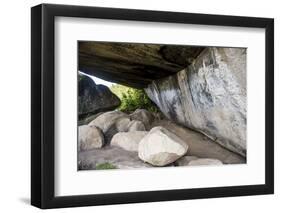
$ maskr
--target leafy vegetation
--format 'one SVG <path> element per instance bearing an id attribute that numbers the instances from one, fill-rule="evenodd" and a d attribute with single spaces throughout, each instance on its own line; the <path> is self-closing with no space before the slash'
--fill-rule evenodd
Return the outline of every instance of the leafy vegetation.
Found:
<path id="1" fill-rule="evenodd" d="M 105 163 L 97 164 L 95 168 L 97 169 L 95 170 L 99 170 L 112 169 L 117 169 L 117 167 L 107 162 Z"/>
<path id="2" fill-rule="evenodd" d="M 119 106 L 119 110 L 126 112 L 130 112 L 135 110 L 139 108 L 140 109 L 145 109 L 152 112 L 157 112 L 159 111 L 156 105 L 149 99 L 147 95 L 143 89 L 136 89 L 117 84 L 110 86 L 110 89 L 113 93 L 117 95 L 121 101 L 121 105 Z"/>

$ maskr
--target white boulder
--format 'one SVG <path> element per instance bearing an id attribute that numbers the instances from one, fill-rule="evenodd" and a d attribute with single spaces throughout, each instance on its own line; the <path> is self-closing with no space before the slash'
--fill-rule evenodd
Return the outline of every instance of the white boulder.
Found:
<path id="1" fill-rule="evenodd" d="M 151 131 L 140 141 L 138 149 L 138 155 L 140 159 L 151 164 L 155 166 L 164 166 L 174 162 L 182 156 L 185 155 L 188 149 L 188 145 L 180 138 L 176 135 L 168 130 L 160 126 L 151 129 Z"/>
<path id="2" fill-rule="evenodd" d="M 114 135 L 111 141 L 110 145 L 113 146 L 117 146 L 122 148 L 128 151 L 133 151 L 137 152 L 139 143 L 144 136 L 148 134 L 148 132 L 146 131 L 133 131 L 129 132 L 120 132 Z"/>
<path id="3" fill-rule="evenodd" d="M 101 130 L 98 128 L 94 126 L 82 125 L 84 126 L 79 126 L 79 133 L 78 138 L 79 136 L 78 145 L 78 150 L 81 151 L 89 150 L 95 148 L 101 148 L 104 144 L 104 137 Z"/>
<path id="4" fill-rule="evenodd" d="M 120 111 L 111 111 L 102 114 L 87 125 L 92 126 L 94 126 L 99 127 L 102 131 L 105 137 L 105 142 L 108 143 L 109 143 L 113 136 L 115 134 L 118 132 L 126 132 L 128 128 L 128 124 L 130 123 L 130 119 L 128 115 Z"/>
<path id="5" fill-rule="evenodd" d="M 95 126 L 100 128 L 104 133 L 108 131 L 109 128 L 119 120 L 122 118 L 128 118 L 129 120 L 129 116 L 126 114 L 120 111 L 110 111 L 105 113 L 104 113 L 100 115 L 88 124 L 90 126 Z"/>

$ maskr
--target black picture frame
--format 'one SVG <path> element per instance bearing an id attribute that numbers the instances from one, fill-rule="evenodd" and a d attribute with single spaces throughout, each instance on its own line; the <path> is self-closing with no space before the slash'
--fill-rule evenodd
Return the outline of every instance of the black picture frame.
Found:
<path id="1" fill-rule="evenodd" d="M 187 199 L 208 198 L 269 194 L 274 193 L 274 20 L 269 18 L 264 18 L 233 16 L 216 15 L 170 12 L 108 8 L 96 7 L 74 6 L 46 4 L 42 4 L 31 8 L 31 204 L 37 207 L 45 209 L 50 208 L 114 204 L 146 202 L 177 200 Z M 247 27 L 254 28 L 264 28 L 266 33 L 265 64 L 266 113 L 265 158 L 265 184 L 257 185 L 235 186 L 231 186 L 208 188 L 153 191 L 123 193 L 101 194 L 55 197 L 54 192 L 55 187 L 54 154 L 55 109 L 54 68 L 54 21 L 57 16 L 68 17 L 93 18 L 138 21 L 190 24 Z"/>

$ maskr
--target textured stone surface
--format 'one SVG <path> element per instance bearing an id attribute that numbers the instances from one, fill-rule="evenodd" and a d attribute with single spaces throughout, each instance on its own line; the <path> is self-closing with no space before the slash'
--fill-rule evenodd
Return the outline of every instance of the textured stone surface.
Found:
<path id="1" fill-rule="evenodd" d="M 122 117 L 118 119 L 113 123 L 112 124 L 105 132 L 104 135 L 105 133 L 105 138 L 107 143 L 109 143 L 114 135 L 119 132 L 127 132 L 128 130 L 128 126 L 130 122 L 130 119 L 128 118 L 124 118 Z"/>
<path id="2" fill-rule="evenodd" d="M 100 115 L 104 113 L 105 112 L 98 112 L 100 113 L 89 115 L 90 116 L 85 116 L 84 118 L 79 120 L 78 123 L 79 126 L 83 125 L 87 125 L 88 124 Z"/>
<path id="3" fill-rule="evenodd" d="M 121 103 L 118 97 L 109 90 L 109 88 L 103 85 L 96 85 L 94 81 L 90 78 L 87 76 L 83 75 L 79 75 L 80 80 L 78 84 L 79 88 L 79 96 L 78 100 L 79 108 L 78 106 L 79 113 L 79 117 L 83 117 L 89 114 L 95 114 L 99 112 L 103 112 L 105 111 L 112 110 L 118 107 Z"/>
<path id="4" fill-rule="evenodd" d="M 130 118 L 133 120 L 137 120 L 142 122 L 145 125 L 146 129 L 150 129 L 149 128 L 154 119 L 154 115 L 152 113 L 145 109 L 136 109 L 131 115 L 130 113 Z"/>
<path id="5" fill-rule="evenodd" d="M 119 169 L 124 169 L 143 168 L 147 168 L 152 167 L 152 166 L 146 163 L 145 163 L 138 158 L 138 156 L 137 152 L 135 152 L 127 151 L 121 148 L 112 146 L 107 146 L 101 149 L 93 149 L 89 151 L 79 152 L 78 153 L 78 169 L 81 170 L 88 170 L 95 169 L 97 164 L 100 164 L 109 163 L 115 166 Z"/>
<path id="6" fill-rule="evenodd" d="M 229 150 L 217 143 L 214 143 L 213 140 L 199 132 L 190 129 L 169 120 L 155 120 L 151 127 L 162 126 L 172 132 L 179 137 L 188 144 L 188 151 L 186 155 L 191 156 L 195 156 L 199 158 L 211 158 L 218 159 L 225 164 L 239 164 L 246 163 L 246 158 L 240 155 Z"/>
<path id="7" fill-rule="evenodd" d="M 98 127 L 104 132 L 106 132 L 118 119 L 123 118 L 128 118 L 130 117 L 126 114 L 120 111 L 116 110 L 117 111 L 111 111 L 103 113 L 97 117 L 92 121 L 89 124 L 89 126 L 94 126 Z"/>
<path id="8" fill-rule="evenodd" d="M 174 163 L 176 166 L 187 166 L 189 163 L 190 162 L 193 160 L 195 160 L 199 158 L 195 156 L 183 156 Z"/>
<path id="9" fill-rule="evenodd" d="M 98 128 L 93 126 L 83 125 L 84 126 L 79 126 L 78 137 L 79 138 L 78 143 L 78 150 L 90 150 L 94 148 L 101 148 L 104 144 L 104 137 L 101 130 Z"/>
<path id="10" fill-rule="evenodd" d="M 128 131 L 146 131 L 146 129 L 144 125 L 141 121 L 136 120 L 132 120 L 128 125 Z"/>
<path id="11" fill-rule="evenodd" d="M 111 141 L 110 145 L 113 146 L 117 146 L 124 149 L 128 151 L 133 151 L 137 152 L 139 143 L 143 137 L 147 135 L 148 132 L 146 131 L 133 131 L 129 132 L 120 132 L 114 135 Z"/>
<path id="12" fill-rule="evenodd" d="M 186 126 L 201 132 L 208 136 L 221 145 L 243 156 L 246 156 L 246 125 L 247 121 L 246 114 L 246 49 L 242 48 L 208 48 L 203 51 L 189 67 L 172 76 L 154 81 L 145 89 L 148 95 L 168 118 Z"/>
<path id="13" fill-rule="evenodd" d="M 116 134 L 118 132 L 126 132 L 128 129 L 128 125 L 130 122 L 130 120 L 129 115 L 126 114 L 120 111 L 116 111 L 111 111 L 104 113 L 100 115 L 95 119 L 88 124 L 90 126 L 95 126 L 100 128 L 104 134 L 106 143 L 109 143 L 114 134 Z"/>
<path id="14" fill-rule="evenodd" d="M 192 160 L 188 163 L 188 166 L 192 166 L 205 165 L 222 165 L 224 164 L 220 161 L 216 159 L 213 159 L 204 158 L 200 159 L 196 159 Z"/>
<path id="15" fill-rule="evenodd" d="M 79 42 L 79 70 L 83 72 L 100 78 L 133 87 L 140 88 L 144 88 L 153 80 L 165 77 L 176 73 L 190 64 L 204 48 L 200 47 L 185 46 L 179 45 L 169 45 L 147 44 L 117 43 L 118 42 Z"/>
<path id="16" fill-rule="evenodd" d="M 181 139 L 176 135 L 164 128 L 159 126 L 151 129 L 149 133 L 140 141 L 138 149 L 138 156 L 145 162 L 147 162 L 155 166 L 164 166 L 172 163 L 182 156 L 186 153 L 188 149 L 188 145 Z"/>

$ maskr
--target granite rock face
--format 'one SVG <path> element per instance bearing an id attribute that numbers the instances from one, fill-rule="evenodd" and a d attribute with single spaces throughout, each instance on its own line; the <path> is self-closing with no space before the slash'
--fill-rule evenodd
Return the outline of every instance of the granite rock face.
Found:
<path id="1" fill-rule="evenodd" d="M 94 81 L 89 77 L 85 75 L 79 75 L 79 97 L 78 101 L 79 107 L 78 106 L 79 112 L 79 117 L 83 117 L 83 115 L 94 114 L 105 111 L 112 110 L 118 107 L 121 103 L 118 97 L 109 90 L 109 88 L 103 85 L 96 85 Z"/>
<path id="2" fill-rule="evenodd" d="M 153 81 L 145 90 L 149 97 L 160 109 L 168 118 L 187 127 L 194 129 L 201 132 L 228 149 L 241 155 L 246 157 L 246 125 L 247 121 L 246 114 L 246 48 L 206 48 L 200 54 L 193 63 L 186 68 L 174 75 L 161 79 Z"/>
<path id="3" fill-rule="evenodd" d="M 136 88 L 144 88 L 154 80 L 168 76 L 176 73 L 189 65 L 192 61 L 205 48 L 199 47 L 176 45 L 142 44 L 123 43 L 113 42 L 97 42 L 79 41 L 79 70 L 90 75 L 106 80 Z"/>

